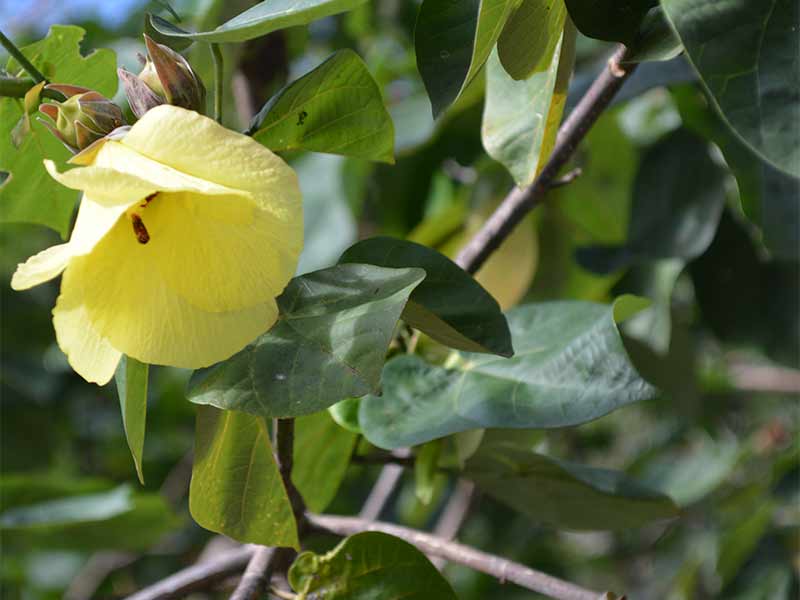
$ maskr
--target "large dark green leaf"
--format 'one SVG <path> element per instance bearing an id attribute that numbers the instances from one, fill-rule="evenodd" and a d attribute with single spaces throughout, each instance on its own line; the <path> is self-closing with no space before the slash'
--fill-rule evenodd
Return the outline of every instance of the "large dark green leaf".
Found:
<path id="1" fill-rule="evenodd" d="M 307 552 L 300 554 L 290 569 L 288 574 L 290 585 L 298 594 L 298 600 L 367 600 L 401 598 L 411 600 L 457 600 L 450 585 L 423 553 L 410 544 L 396 537 L 377 532 L 365 532 L 348 537 L 329 553 L 323 555 Z"/>
<path id="2" fill-rule="evenodd" d="M 198 407 L 194 463 L 190 491 L 189 507 L 194 520 L 206 529 L 223 534 L 242 542 L 249 542 L 269 546 L 283 546 L 298 547 L 297 529 L 290 502 L 273 455 L 267 427 L 263 418 L 235 411 L 222 411 L 206 406 Z"/>
<path id="3" fill-rule="evenodd" d="M 443 344 L 465 351 L 491 353 L 507 356 L 514 355 L 507 323 L 496 300 L 473 278 L 447 257 L 432 249 L 416 243 L 387 237 L 377 237 L 359 242 L 346 251 L 340 259 L 340 263 L 364 263 L 393 268 L 414 267 L 424 269 L 427 274 L 424 280 L 413 290 L 401 317 L 410 325 L 421 330 Z"/>
<path id="4" fill-rule="evenodd" d="M 497 53 L 492 53 L 487 65 L 486 99 L 481 132 L 482 140 L 488 154 L 501 163 L 509 170 L 518 185 L 523 187 L 530 184 L 548 159 L 555 142 L 567 96 L 567 90 L 573 67 L 575 44 L 575 30 L 570 22 L 564 28 L 562 15 L 563 34 L 559 31 L 555 32 L 557 43 L 552 49 L 545 65 L 525 80 L 516 81 L 509 75 L 501 64 Z"/>
<path id="5" fill-rule="evenodd" d="M 643 21 L 650 10 L 658 5 L 658 0 L 565 0 L 567 8 L 572 19 L 580 32 L 589 37 L 609 41 L 615 41 L 630 44 L 635 40 L 638 35 Z"/>
<path id="6" fill-rule="evenodd" d="M 463 0 L 456 2 L 449 0 L 424 0 L 420 9 L 415 30 L 415 42 L 417 65 L 432 103 L 433 113 L 436 117 L 458 98 L 466 87 L 475 77 L 487 59 L 502 30 L 508 16 L 515 6 L 514 0 Z"/>
<path id="7" fill-rule="evenodd" d="M 800 118 L 800 6 L 796 0 L 725 0 L 661 0 L 661 4 L 680 38 L 693 65 L 711 94 L 718 109 L 729 126 L 752 148 L 780 169 L 795 176 L 800 176 L 800 138 L 797 128 Z"/>
<path id="8" fill-rule="evenodd" d="M 78 193 L 62 186 L 50 177 L 43 165 L 44 158 L 59 162 L 66 161 L 71 154 L 48 129 L 35 118 L 31 119 L 31 129 L 17 148 L 12 141 L 12 132 L 23 114 L 22 101 L 12 98 L 0 98 L 0 171 L 11 173 L 0 186 L 0 221 L 37 223 L 53 228 L 65 238 Z M 85 57 L 80 54 L 80 45 L 85 33 L 83 29 L 73 26 L 53 25 L 46 38 L 23 48 L 22 52 L 51 80 L 90 88 L 112 98 L 117 88 L 116 62 L 115 53 L 106 49 L 98 50 Z M 6 67 L 11 75 L 20 74 L 20 66 L 11 58 Z"/>
<path id="9" fill-rule="evenodd" d="M 594 272 L 605 274 L 630 265 L 658 259 L 677 258 L 692 259 L 703 253 L 713 239 L 725 201 L 725 170 L 713 160 L 707 142 L 684 130 L 678 130 L 660 141 L 645 154 L 636 178 L 627 241 L 623 246 L 594 246 L 579 250 L 577 257 L 581 265 Z M 687 165 L 691 165 L 691 176 L 687 176 Z"/>
<path id="10" fill-rule="evenodd" d="M 120 361 L 115 376 L 125 434 L 134 462 L 139 481 L 144 485 L 144 480 L 142 468 L 142 457 L 144 445 L 146 422 L 149 366 L 130 357 L 123 356 Z"/>
<path id="11" fill-rule="evenodd" d="M 391 119 L 384 105 L 380 90 L 360 57 L 347 48 L 334 54 L 316 68 L 278 92 L 253 119 L 248 133 L 273 151 L 306 150 L 344 155 L 385 162 L 393 162 L 394 131 Z"/>
<path id="12" fill-rule="evenodd" d="M 482 445 L 478 452 L 467 462 L 465 476 L 472 479 L 490 495 L 540 523 L 560 529 L 611 530 L 638 527 L 655 520 L 677 517 L 678 509 L 671 499 L 628 478 L 623 473 L 563 461 L 522 449 L 512 444 L 495 443 Z"/>
<path id="13" fill-rule="evenodd" d="M 535 72 L 548 70 L 560 39 L 566 15 L 564 0 L 523 0 L 509 17 L 497 42 L 499 60 L 506 72 L 515 80 L 525 80 Z"/>
<path id="14" fill-rule="evenodd" d="M 507 313 L 516 349 L 515 357 L 508 359 L 459 352 L 443 367 L 430 365 L 416 356 L 400 356 L 386 364 L 382 381 L 383 396 L 367 396 L 361 401 L 359 421 L 366 437 L 378 447 L 393 448 L 414 445 L 462 431 L 485 427 L 524 428 L 554 428 L 580 424 L 597 418 L 625 405 L 651 397 L 655 390 L 638 375 L 629 361 L 615 324 L 640 309 L 645 302 L 634 297 L 622 297 L 612 306 L 581 302 L 559 302 L 525 305 Z"/>
<path id="15" fill-rule="evenodd" d="M 153 15 L 150 16 L 152 26 L 167 38 L 186 38 L 199 41 L 214 42 L 240 42 L 263 36 L 277 30 L 306 24 L 325 17 L 350 10 L 364 3 L 366 0 L 265 0 L 233 18 L 211 31 L 191 33 L 180 29 L 165 20 Z"/>
<path id="16" fill-rule="evenodd" d="M 693 89 L 680 88 L 673 90 L 683 122 L 686 126 L 712 141 L 718 146 L 737 181 L 740 200 L 745 213 L 761 230 L 763 244 L 774 257 L 784 260 L 798 261 L 798 249 L 800 245 L 800 178 L 793 177 L 779 170 L 761 158 L 725 125 L 716 113 L 708 108 L 700 94 Z"/>
<path id="17" fill-rule="evenodd" d="M 339 426 L 326 410 L 311 415 L 297 418 L 294 442 L 294 460 L 292 472 L 292 480 L 304 499 L 309 510 L 322 513 L 333 499 L 343 479 L 355 445 L 357 435 Z"/>
<path id="18" fill-rule="evenodd" d="M 293 279 L 278 300 L 281 313 L 278 323 L 268 332 L 230 359 L 207 369 L 196 372 L 190 383 L 189 400 L 199 404 L 208 404 L 224 409 L 239 410 L 262 416 L 287 417 L 313 413 L 348 397 L 364 395 L 377 389 L 386 352 L 396 324 L 411 292 L 425 277 L 424 271 L 417 269 L 389 269 L 368 265 L 340 265 Z"/>
<path id="19" fill-rule="evenodd" d="M 133 494 L 129 486 L 123 485 L 110 491 L 48 500 L 34 505 L 18 506 L 7 510 L 0 515 L 0 533 L 6 546 L 26 546 L 94 550 L 106 548 L 141 550 L 153 545 L 159 538 L 180 524 L 161 497 L 156 494 Z"/>

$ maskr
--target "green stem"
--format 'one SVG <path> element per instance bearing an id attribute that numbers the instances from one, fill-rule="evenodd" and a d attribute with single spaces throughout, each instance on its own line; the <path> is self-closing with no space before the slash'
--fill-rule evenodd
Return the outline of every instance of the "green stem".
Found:
<path id="1" fill-rule="evenodd" d="M 46 80 L 45 76 L 30 62 L 2 31 L 0 31 L 0 43 L 6 50 L 20 65 L 31 77 L 35 83 L 38 83 Z"/>
<path id="2" fill-rule="evenodd" d="M 7 97 L 24 98 L 25 94 L 37 83 L 29 79 L 12 77 L 0 76 L 0 97 Z M 41 97 L 60 101 L 64 101 L 65 97 L 59 92 L 55 90 L 43 89 L 41 93 Z"/>
<path id="3" fill-rule="evenodd" d="M 214 119 L 221 124 L 222 118 L 223 86 L 223 56 L 219 44 L 212 43 L 210 46 L 213 58 L 214 66 Z"/>

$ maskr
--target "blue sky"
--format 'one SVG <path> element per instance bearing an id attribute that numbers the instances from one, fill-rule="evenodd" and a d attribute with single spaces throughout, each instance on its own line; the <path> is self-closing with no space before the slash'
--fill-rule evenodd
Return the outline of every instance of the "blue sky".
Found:
<path id="1" fill-rule="evenodd" d="M 0 0 L 0 28 L 11 37 L 16 30 L 32 28 L 44 33 L 52 23 L 66 23 L 78 21 L 93 16 L 108 26 L 113 27 L 121 23 L 132 10 L 147 3 L 148 0 Z"/>

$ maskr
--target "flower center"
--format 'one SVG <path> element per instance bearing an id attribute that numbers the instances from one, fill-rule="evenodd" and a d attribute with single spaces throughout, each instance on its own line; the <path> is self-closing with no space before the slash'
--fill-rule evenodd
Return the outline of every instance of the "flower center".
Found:
<path id="1" fill-rule="evenodd" d="M 134 234 L 137 240 L 141 244 L 147 244 L 150 240 L 150 236 L 141 216 L 138 212 L 131 212 L 130 216 L 132 223 Z M 145 198 L 138 208 L 145 209 L 148 205 L 158 194 L 156 191 L 155 193 L 151 194 Z"/>

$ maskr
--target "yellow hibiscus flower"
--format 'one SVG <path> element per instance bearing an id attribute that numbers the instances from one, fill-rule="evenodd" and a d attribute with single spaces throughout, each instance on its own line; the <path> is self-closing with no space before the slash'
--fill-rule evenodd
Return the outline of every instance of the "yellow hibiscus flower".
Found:
<path id="1" fill-rule="evenodd" d="M 48 248 L 19 265 L 10 283 L 15 290 L 27 289 L 63 274 L 60 294 L 53 312 L 56 338 L 74 370 L 89 381 L 104 385 L 113 375 L 122 353 L 147 363 L 198 369 L 228 358 L 271 327 L 279 316 L 276 300 L 295 271 L 303 236 L 301 196 L 295 172 L 272 152 L 246 136 L 231 131 L 195 112 L 164 104 L 149 111 L 120 140 L 105 140 L 97 151 L 80 154 L 71 161 L 84 165 L 59 174 L 52 162 L 45 161 L 49 173 L 62 184 L 84 193 L 70 242 Z"/>

